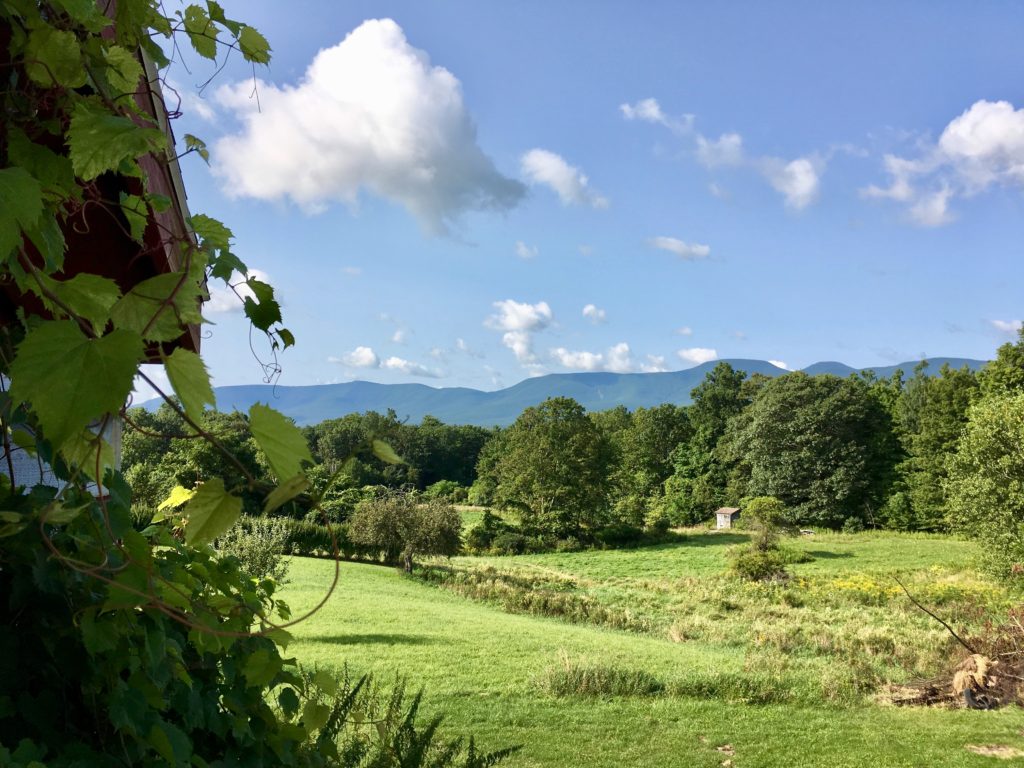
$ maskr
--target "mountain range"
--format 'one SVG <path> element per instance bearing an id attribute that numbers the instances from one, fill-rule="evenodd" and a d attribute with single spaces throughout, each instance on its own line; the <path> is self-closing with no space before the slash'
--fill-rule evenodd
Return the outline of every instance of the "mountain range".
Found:
<path id="1" fill-rule="evenodd" d="M 669 403 L 684 405 L 691 402 L 690 393 L 719 362 L 728 362 L 737 370 L 775 377 L 788 372 L 763 360 L 731 359 L 712 361 L 681 371 L 650 373 L 621 373 L 591 372 L 552 374 L 527 379 L 507 388 L 489 392 L 466 388 L 437 388 L 419 384 L 384 384 L 362 381 L 306 386 L 242 385 L 215 387 L 216 401 L 220 411 L 247 410 L 256 402 L 268 403 L 304 426 L 355 412 L 394 410 L 400 419 L 416 424 L 428 414 L 446 423 L 503 426 L 511 424 L 525 408 L 557 396 L 573 397 L 589 411 L 604 410 L 624 404 L 629 410 Z M 862 370 L 837 362 L 818 362 L 802 370 L 811 375 L 831 374 L 844 377 Z M 934 375 L 947 363 L 954 368 L 965 366 L 977 371 L 986 361 L 957 358 L 930 358 L 928 371 Z M 887 377 L 900 368 L 909 376 L 917 365 L 917 361 L 871 369 L 880 377 Z M 152 399 L 141 405 L 154 410 L 161 401 Z"/>

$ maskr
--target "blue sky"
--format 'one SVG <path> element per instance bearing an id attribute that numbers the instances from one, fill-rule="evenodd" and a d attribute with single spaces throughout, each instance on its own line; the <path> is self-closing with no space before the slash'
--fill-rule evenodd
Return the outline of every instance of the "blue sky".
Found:
<path id="1" fill-rule="evenodd" d="M 892 3 L 451 2 L 225 2 L 228 12 L 264 31 L 274 50 L 272 66 L 256 72 L 257 112 L 252 70 L 233 60 L 201 94 L 197 88 L 213 71 L 193 54 L 166 74 L 183 99 L 175 134 L 194 133 L 211 145 L 210 168 L 193 156 L 182 160 L 190 208 L 223 219 L 236 234 L 236 253 L 276 285 L 297 346 L 283 355 L 281 384 L 298 385 L 358 379 L 491 389 L 547 372 L 677 370 L 713 358 L 768 358 L 795 369 L 825 359 L 866 367 L 933 355 L 987 358 L 1020 324 L 1024 276 L 1024 57 L 1019 54 L 1024 7 L 1013 3 Z M 211 324 L 203 351 L 218 385 L 260 382 L 242 315 L 221 294 L 206 308 Z"/>

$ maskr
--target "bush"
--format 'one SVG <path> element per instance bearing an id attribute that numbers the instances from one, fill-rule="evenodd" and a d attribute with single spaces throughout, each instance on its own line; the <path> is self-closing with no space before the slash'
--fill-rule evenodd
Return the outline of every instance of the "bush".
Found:
<path id="1" fill-rule="evenodd" d="M 442 500 L 451 503 L 458 503 L 467 501 L 469 489 L 452 480 L 440 480 L 426 488 L 423 494 L 423 498 Z"/>
<path id="2" fill-rule="evenodd" d="M 645 536 L 643 530 L 635 526 L 623 523 L 615 523 L 598 530 L 594 536 L 600 543 L 607 547 L 617 547 L 635 545 L 641 542 Z"/>
<path id="3" fill-rule="evenodd" d="M 515 555 L 524 554 L 527 550 L 531 540 L 526 536 L 522 534 L 513 532 L 505 532 L 496 536 L 493 540 L 491 545 L 491 549 L 494 554 L 503 555 Z"/>
<path id="4" fill-rule="evenodd" d="M 743 547 L 733 554 L 731 569 L 736 575 L 745 580 L 752 581 L 781 581 L 788 577 L 786 569 L 786 559 L 780 548 L 764 550 L 753 547 Z"/>
<path id="5" fill-rule="evenodd" d="M 496 537 L 509 530 L 509 526 L 498 516 L 493 513 L 490 509 L 486 509 L 479 523 L 468 532 L 466 538 L 466 545 L 468 549 L 477 552 L 485 552 L 491 548 Z"/>
<path id="6" fill-rule="evenodd" d="M 285 584 L 289 563 L 283 555 L 290 551 L 288 526 L 283 519 L 243 519 L 217 541 L 217 548 L 222 556 L 232 556 L 238 559 L 242 571 L 259 581 L 270 578 L 279 584 Z"/>
<path id="7" fill-rule="evenodd" d="M 865 528 L 863 521 L 859 518 L 855 517 L 850 517 L 845 520 L 841 529 L 843 533 L 850 534 L 863 532 Z"/>

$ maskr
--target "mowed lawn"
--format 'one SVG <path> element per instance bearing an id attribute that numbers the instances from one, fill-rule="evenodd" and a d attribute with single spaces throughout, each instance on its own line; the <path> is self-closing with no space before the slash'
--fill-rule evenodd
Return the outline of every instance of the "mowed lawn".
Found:
<path id="1" fill-rule="evenodd" d="M 969 751 L 968 746 L 998 745 L 1024 750 L 1024 711 L 1013 708 L 992 712 L 894 707 L 876 703 L 870 695 L 843 702 L 750 704 L 740 698 L 714 696 L 715 681 L 779 675 L 779 685 L 795 685 L 794 678 L 819 675 L 827 659 L 775 672 L 758 668 L 768 656 L 748 643 L 694 639 L 675 643 L 661 632 L 631 633 L 539 616 L 509 614 L 492 604 L 474 601 L 379 566 L 342 563 L 339 588 L 319 613 L 295 627 L 289 653 L 306 665 L 373 673 L 384 680 L 403 674 L 414 688 L 424 687 L 426 712 L 444 714 L 448 733 L 474 734 L 487 749 L 521 742 L 524 750 L 505 764 L 512 766 L 718 766 L 731 759 L 733 766 L 985 766 L 1001 762 Z M 663 592 L 668 584 L 706 577 L 724 584 L 725 550 L 737 535 L 702 534 L 680 544 L 643 550 L 578 553 L 492 559 L 492 565 L 564 572 L 622 599 L 642 594 L 644 584 Z M 810 579 L 881 578 L 884 573 L 930 571 L 945 579 L 971 561 L 971 547 L 951 539 L 871 535 L 810 537 L 797 543 L 818 553 L 816 561 L 794 567 Z M 542 687 L 545 674 L 567 661 L 647 672 L 666 684 L 666 693 L 652 697 L 554 697 Z M 285 595 L 296 615 L 316 604 L 330 583 L 334 563 L 295 558 Z M 463 565 L 480 563 L 476 558 L 462 558 Z"/>

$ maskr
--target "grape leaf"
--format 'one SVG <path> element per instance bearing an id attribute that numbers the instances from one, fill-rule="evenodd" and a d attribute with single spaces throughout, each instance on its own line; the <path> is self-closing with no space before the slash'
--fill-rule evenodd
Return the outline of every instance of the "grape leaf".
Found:
<path id="1" fill-rule="evenodd" d="M 199 306 L 200 285 L 187 276 L 181 286 L 182 273 L 169 273 L 147 279 L 136 286 L 116 303 L 110 313 L 116 327 L 126 328 L 141 334 L 145 339 L 153 341 L 174 341 L 180 337 L 186 324 L 198 324 L 202 322 Z"/>
<path id="2" fill-rule="evenodd" d="M 106 171 L 118 169 L 123 160 L 131 160 L 145 154 L 162 150 L 166 145 L 166 137 L 159 129 L 138 126 L 132 119 L 111 114 L 100 102 L 82 100 L 76 104 L 67 134 L 71 160 L 76 174 L 86 181 L 92 180 Z"/>
<path id="3" fill-rule="evenodd" d="M 185 134 L 184 137 L 187 151 L 196 151 L 205 162 L 209 164 L 210 153 L 204 141 L 191 134 Z"/>
<path id="4" fill-rule="evenodd" d="M 217 29 L 211 22 L 210 18 L 204 9 L 196 5 L 189 5 L 185 11 L 184 18 L 185 30 L 194 48 L 199 55 L 212 60 L 216 59 L 217 39 Z"/>
<path id="5" fill-rule="evenodd" d="M 43 211 L 42 190 L 38 181 L 21 167 L 0 168 L 0 259 L 6 259 L 10 252 L 20 244 L 22 239 L 21 230 L 31 228 L 40 217 Z"/>
<path id="6" fill-rule="evenodd" d="M 308 479 L 304 473 L 300 473 L 289 479 L 279 484 L 266 498 L 263 511 L 267 514 L 273 511 L 294 498 L 304 491 L 309 487 L 309 483 Z"/>
<path id="7" fill-rule="evenodd" d="M 11 395 L 14 402 L 28 402 L 38 417 L 44 435 L 57 449 L 104 414 L 119 412 L 131 390 L 137 367 L 144 355 L 143 338 L 130 330 L 118 329 L 101 338 L 91 339 L 85 336 L 74 321 L 47 321 L 30 330 L 18 347 L 16 356 L 10 367 Z"/>
<path id="8" fill-rule="evenodd" d="M 166 509 L 179 506 L 189 500 L 195 495 L 195 491 L 187 489 L 179 485 L 174 487 L 166 499 L 165 499 L 158 505 L 157 510 L 162 511 Z"/>
<path id="9" fill-rule="evenodd" d="M 138 243 L 142 244 L 149 217 L 149 212 L 144 199 L 138 196 L 121 192 L 119 196 L 122 212 L 127 221 L 132 239 Z"/>
<path id="10" fill-rule="evenodd" d="M 379 439 L 373 439 L 371 445 L 372 451 L 377 458 L 386 463 L 391 464 L 404 464 L 405 462 L 394 450 L 388 443 Z"/>
<path id="11" fill-rule="evenodd" d="M 143 69 L 135 54 L 123 47 L 116 45 L 111 45 L 105 52 L 105 58 L 108 65 L 106 76 L 111 85 L 117 92 L 113 96 L 135 93 L 143 76 Z"/>
<path id="12" fill-rule="evenodd" d="M 274 292 L 272 286 L 255 278 L 249 278 L 246 283 L 255 297 L 246 297 L 243 305 L 244 313 L 259 330 L 268 331 L 274 323 L 281 322 L 282 318 L 279 304 L 274 297 Z"/>
<path id="13" fill-rule="evenodd" d="M 166 372 L 174 390 L 180 399 L 187 415 L 194 421 L 198 423 L 202 420 L 205 404 L 215 405 L 215 397 L 207 370 L 201 358 L 196 353 L 179 347 L 164 360 Z"/>
<path id="14" fill-rule="evenodd" d="M 39 277 L 42 283 L 60 302 L 75 314 L 89 321 L 98 336 L 103 331 L 110 317 L 111 309 L 120 297 L 120 291 L 116 283 L 112 280 L 88 273 L 83 273 L 65 281 L 55 280 L 41 273 Z M 45 304 L 50 305 L 48 298 L 44 297 Z"/>
<path id="15" fill-rule="evenodd" d="M 244 26 L 238 36 L 238 41 L 245 60 L 261 64 L 267 64 L 270 60 L 270 45 L 266 38 L 252 26 Z"/>
<path id="16" fill-rule="evenodd" d="M 199 486 L 185 508 L 184 513 L 188 520 L 185 530 L 186 543 L 193 545 L 211 542 L 228 531 L 236 522 L 242 511 L 242 502 L 240 498 L 229 493 L 220 478 L 212 478 Z"/>
<path id="17" fill-rule="evenodd" d="M 249 409 L 250 429 L 255 440 L 264 453 L 275 475 L 280 479 L 293 478 L 301 472 L 302 461 L 313 462 L 305 436 L 292 421 L 279 412 L 263 404 L 257 403 Z"/>
<path id="18" fill-rule="evenodd" d="M 87 79 L 86 72 L 82 64 L 79 42 L 72 32 L 45 25 L 32 31 L 25 49 L 26 72 L 33 81 L 45 87 L 59 85 L 69 88 L 78 88 L 86 84 Z"/>

